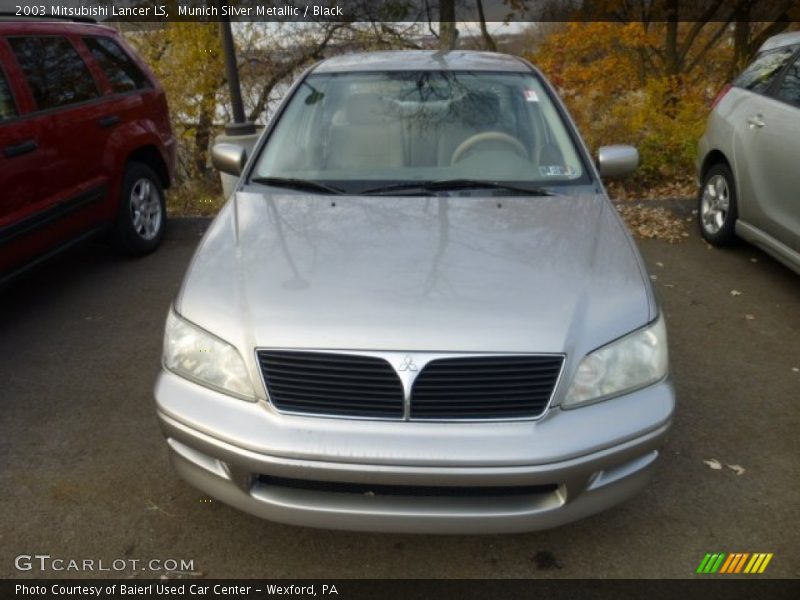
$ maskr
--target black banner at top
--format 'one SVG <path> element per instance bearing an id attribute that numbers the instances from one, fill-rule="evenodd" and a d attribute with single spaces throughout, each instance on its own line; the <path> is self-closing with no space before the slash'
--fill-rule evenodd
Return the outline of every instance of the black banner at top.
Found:
<path id="1" fill-rule="evenodd" d="M 673 21 L 686 22 L 781 21 L 800 22 L 800 0 L 445 0 L 0 0 L 1 18 L 49 18 L 122 22 L 212 22 L 227 19 L 243 22 L 319 22 L 324 21 L 347 22 L 439 22 L 440 7 L 450 2 L 454 4 L 457 21 L 470 22 L 590 21 L 645 22 Z"/>

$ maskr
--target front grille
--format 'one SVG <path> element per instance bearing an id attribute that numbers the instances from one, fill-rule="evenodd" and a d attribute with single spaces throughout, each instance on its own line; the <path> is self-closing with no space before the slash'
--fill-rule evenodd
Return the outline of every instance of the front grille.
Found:
<path id="1" fill-rule="evenodd" d="M 413 384 L 410 415 L 412 419 L 491 419 L 530 418 L 540 416 L 546 408 L 559 376 L 563 360 L 560 356 L 507 355 L 501 356 L 459 357 L 433 360 L 424 367 Z"/>
<path id="2" fill-rule="evenodd" d="M 257 354 L 269 395 L 274 406 L 281 411 L 338 416 L 385 418 L 403 418 L 403 391 L 400 379 L 389 363 L 384 359 L 368 356 L 318 352 L 259 350 Z"/>
<path id="3" fill-rule="evenodd" d="M 261 474 L 257 480 L 263 485 L 281 487 L 307 491 L 384 496 L 437 497 L 453 498 L 460 497 L 495 497 L 542 494 L 552 493 L 559 487 L 555 484 L 528 485 L 522 486 L 430 486 L 374 484 L 335 482 L 276 477 Z"/>
<path id="4" fill-rule="evenodd" d="M 414 381 L 411 391 L 409 417 L 414 420 L 477 420 L 533 418 L 543 415 L 562 369 L 563 357 L 548 355 L 490 355 L 437 358 L 425 364 Z M 284 412 L 333 416 L 394 419 L 402 419 L 404 415 L 404 394 L 401 380 L 391 364 L 381 356 L 286 350 L 258 350 L 257 355 L 271 401 L 276 408 Z"/>

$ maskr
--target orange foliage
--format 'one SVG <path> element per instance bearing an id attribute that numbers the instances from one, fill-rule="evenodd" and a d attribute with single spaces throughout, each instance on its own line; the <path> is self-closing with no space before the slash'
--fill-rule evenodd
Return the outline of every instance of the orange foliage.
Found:
<path id="1" fill-rule="evenodd" d="M 567 24 L 564 28 L 549 35 L 534 55 L 529 57 L 551 80 L 568 106 L 592 150 L 602 145 L 616 143 L 631 143 L 639 148 L 642 160 L 639 176 L 644 181 L 692 174 L 697 140 L 702 133 L 711 100 L 723 83 L 731 51 L 723 42 L 711 47 L 693 67 L 677 75 L 668 75 L 663 56 L 664 24 L 652 24 L 647 28 L 641 23 L 582 22 Z M 702 49 L 711 33 L 701 32 L 695 45 Z M 689 55 L 685 64 L 692 65 L 697 55 Z M 685 35 L 688 24 L 681 24 L 680 34 Z"/>

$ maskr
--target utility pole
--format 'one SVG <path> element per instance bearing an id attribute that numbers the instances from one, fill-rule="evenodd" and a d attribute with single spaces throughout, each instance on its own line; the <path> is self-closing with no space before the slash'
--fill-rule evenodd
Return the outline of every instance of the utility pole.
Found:
<path id="1" fill-rule="evenodd" d="M 230 136 L 251 135 L 257 132 L 254 123 L 246 120 L 242 98 L 237 59 L 230 18 L 220 10 L 220 21 L 219 25 L 226 72 L 233 115 L 233 122 L 226 125 L 226 134 Z M 221 10 L 222 5 L 227 4 L 227 0 L 217 0 Z"/>

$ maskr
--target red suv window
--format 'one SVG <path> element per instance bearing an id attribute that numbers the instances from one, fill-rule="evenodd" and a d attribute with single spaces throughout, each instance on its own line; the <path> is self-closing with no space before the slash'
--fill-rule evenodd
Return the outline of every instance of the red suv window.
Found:
<path id="1" fill-rule="evenodd" d="M 149 82 L 144 74 L 133 61 L 118 44 L 109 38 L 93 37 L 82 38 L 84 42 L 105 73 L 111 85 L 114 92 L 125 92 L 149 86 Z"/>
<path id="2" fill-rule="evenodd" d="M 15 117 L 17 113 L 15 105 L 8 82 L 2 70 L 0 70 L 0 121 L 6 120 Z"/>
<path id="3" fill-rule="evenodd" d="M 68 39 L 64 37 L 13 37 L 8 39 L 33 95 L 39 111 L 85 101 L 99 96 L 99 91 L 89 69 Z"/>

